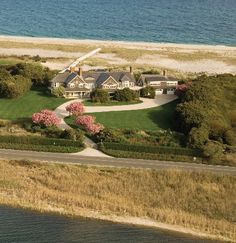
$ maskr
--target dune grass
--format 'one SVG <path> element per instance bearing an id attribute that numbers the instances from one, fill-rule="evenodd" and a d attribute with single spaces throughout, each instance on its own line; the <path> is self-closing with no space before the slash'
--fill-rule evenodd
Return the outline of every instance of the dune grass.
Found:
<path id="1" fill-rule="evenodd" d="M 33 113 L 37 112 L 43 109 L 54 109 L 58 106 L 66 101 L 64 98 L 58 98 L 52 97 L 48 89 L 46 88 L 36 88 L 38 89 L 31 90 L 26 94 L 22 97 L 15 99 L 0 99 L 0 119 L 17 120 L 23 119 L 31 117 Z"/>
<path id="2" fill-rule="evenodd" d="M 109 215 L 145 217 L 159 222 L 182 226 L 218 236 L 236 240 L 236 229 L 235 222 L 236 218 L 235 205 L 235 196 L 236 177 L 230 176 L 224 176 L 205 173 L 188 172 L 167 170 L 161 171 L 134 169 L 126 169 L 100 168 L 72 165 L 49 164 L 24 161 L 0 161 L 0 204 L 29 208 L 44 211 L 56 211 L 64 214 L 96 217 L 95 211 L 105 215 Z"/>

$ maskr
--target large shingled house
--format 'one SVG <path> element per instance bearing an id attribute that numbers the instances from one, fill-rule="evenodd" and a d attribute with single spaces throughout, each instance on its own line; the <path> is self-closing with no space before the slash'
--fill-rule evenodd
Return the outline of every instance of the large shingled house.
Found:
<path id="1" fill-rule="evenodd" d="M 138 85 L 142 87 L 149 86 L 151 86 L 155 88 L 155 93 L 156 95 L 165 94 L 174 94 L 177 88 L 178 84 L 178 79 L 174 77 L 170 76 L 167 75 L 167 71 L 165 69 L 163 72 L 163 75 L 149 74 L 142 74 L 137 82 Z"/>
<path id="2" fill-rule="evenodd" d="M 132 72 L 132 68 L 130 68 L 130 72 L 123 71 L 115 72 L 98 71 L 94 72 L 88 71 L 90 72 L 82 72 L 82 70 L 80 67 L 79 72 L 71 71 L 66 71 L 63 73 L 58 73 L 56 77 L 51 81 L 51 89 L 61 86 L 65 87 L 65 98 L 82 98 L 89 97 L 91 91 L 95 88 L 100 88 L 108 90 L 109 93 L 114 93 L 114 91 L 118 89 L 122 89 L 126 87 L 131 88 L 131 89 L 135 87 L 135 80 L 134 76 Z"/>
<path id="3" fill-rule="evenodd" d="M 107 90 L 111 95 L 118 89 L 129 88 L 135 90 L 139 90 L 143 87 L 150 86 L 154 87 L 156 95 L 165 94 L 174 94 L 176 89 L 178 85 L 178 81 L 176 78 L 168 76 L 165 70 L 162 75 L 148 74 L 142 74 L 137 82 L 134 77 L 132 70 L 132 67 L 130 67 L 130 71 L 116 71 L 112 72 L 104 71 L 93 71 L 83 72 L 81 68 L 77 71 L 73 70 L 68 70 L 62 73 L 58 73 L 56 77 L 52 80 L 50 88 L 53 89 L 62 86 L 65 88 L 65 92 L 64 96 L 67 98 L 88 98 L 93 89 L 97 88 L 101 88 Z"/>

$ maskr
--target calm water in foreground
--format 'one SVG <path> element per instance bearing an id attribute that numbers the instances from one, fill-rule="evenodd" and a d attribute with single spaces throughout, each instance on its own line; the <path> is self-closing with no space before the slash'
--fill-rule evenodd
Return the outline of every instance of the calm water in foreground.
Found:
<path id="1" fill-rule="evenodd" d="M 216 242 L 216 241 L 197 239 L 191 236 L 161 230 L 157 229 L 137 227 L 128 225 L 116 224 L 104 221 L 94 220 L 79 218 L 74 219 L 50 214 L 41 214 L 29 211 L 0 206 L 0 243 L 36 243 L 40 242 L 61 243 L 84 242 L 88 243 L 103 242 L 101 243 L 116 242 L 120 242 L 124 243 L 128 242 L 153 243 L 159 242 L 188 243 L 186 242 L 207 243 Z"/>
<path id="2" fill-rule="evenodd" d="M 0 13 L 0 34 L 13 35 L 57 37 L 87 39 L 129 40 L 136 41 L 168 42 L 179 43 L 198 43 L 232 45 L 236 45 L 236 0 L 69 0 L 1 0 Z"/>

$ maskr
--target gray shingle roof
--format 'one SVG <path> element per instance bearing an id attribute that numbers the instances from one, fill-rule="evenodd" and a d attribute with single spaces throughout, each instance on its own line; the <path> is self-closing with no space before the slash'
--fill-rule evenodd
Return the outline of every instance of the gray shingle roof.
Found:
<path id="1" fill-rule="evenodd" d="M 65 83 L 65 79 L 66 81 L 67 79 L 70 75 L 72 73 L 68 72 L 63 72 L 65 73 L 59 73 L 53 78 L 51 82 L 54 83 Z"/>
<path id="2" fill-rule="evenodd" d="M 143 80 L 144 78 L 146 82 L 157 81 L 178 81 L 177 78 L 171 76 L 155 75 L 143 74 L 142 76 Z"/>
<path id="3" fill-rule="evenodd" d="M 101 86 L 110 76 L 118 82 L 127 81 L 135 82 L 134 76 L 129 72 L 84 72 L 82 75 L 83 80 L 87 83 L 95 83 L 99 86 Z M 64 72 L 66 73 L 60 73 L 50 82 L 57 83 L 63 83 L 66 85 L 75 78 L 75 77 L 79 75 L 76 73 Z"/>

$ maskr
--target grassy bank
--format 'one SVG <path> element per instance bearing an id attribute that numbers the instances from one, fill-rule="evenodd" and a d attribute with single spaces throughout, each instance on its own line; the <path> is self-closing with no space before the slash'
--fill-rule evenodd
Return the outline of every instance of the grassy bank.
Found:
<path id="1" fill-rule="evenodd" d="M 43 109 L 54 109 L 60 105 L 61 104 L 65 102 L 65 98 L 60 98 L 52 97 L 48 89 L 46 88 L 36 88 L 38 89 L 31 90 L 26 94 L 22 97 L 15 99 L 0 99 L 0 119 L 17 120 L 31 117 L 33 113 L 37 112 Z"/>
<path id="2" fill-rule="evenodd" d="M 123 169 L 97 168 L 74 165 L 64 165 L 9 161 L 0 161 L 0 203 L 14 206 L 18 206 L 45 211 L 57 211 L 64 214 L 89 216 L 94 217 L 98 214 L 109 216 L 113 215 L 131 217 L 142 217 L 165 223 L 187 227 L 201 232 L 231 239 L 232 240 L 236 238 L 236 228 L 234 223 L 236 218 L 235 209 L 235 192 L 236 178 L 231 176 L 220 176 L 211 174 L 175 171 L 157 171 L 133 169 Z"/>

